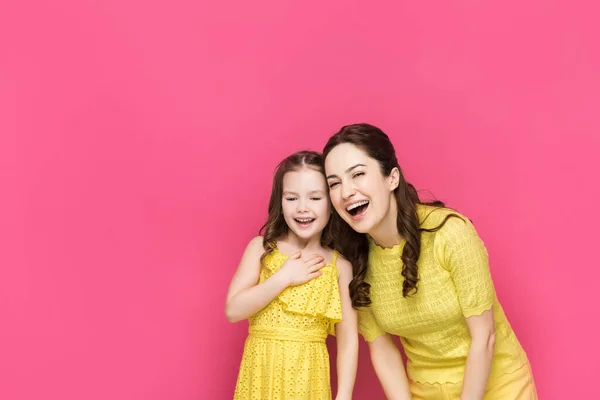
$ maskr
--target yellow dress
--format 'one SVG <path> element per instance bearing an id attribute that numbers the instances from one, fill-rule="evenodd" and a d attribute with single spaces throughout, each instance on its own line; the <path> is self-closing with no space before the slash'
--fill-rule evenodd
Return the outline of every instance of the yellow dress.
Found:
<path id="1" fill-rule="evenodd" d="M 246 341 L 234 396 L 234 400 L 316 399 L 331 399 L 329 356 L 325 342 L 328 334 L 335 335 L 334 325 L 342 319 L 340 292 L 338 282 L 338 272 L 335 264 L 337 256 L 335 251 L 331 262 L 321 269 L 322 275 L 304 284 L 287 288 L 263 309 L 249 319 L 249 334 Z M 279 270 L 288 257 L 276 249 L 265 258 L 260 277 L 260 283 L 267 279 Z"/>

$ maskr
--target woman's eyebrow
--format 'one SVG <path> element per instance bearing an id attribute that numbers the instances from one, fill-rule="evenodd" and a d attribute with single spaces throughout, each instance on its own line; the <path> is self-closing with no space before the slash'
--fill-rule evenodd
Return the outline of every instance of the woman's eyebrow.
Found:
<path id="1" fill-rule="evenodd" d="M 348 168 L 345 172 L 346 173 L 348 173 L 354 169 L 358 167 L 366 167 L 366 165 L 362 164 L 358 163 L 360 164 L 357 164 Z M 337 178 L 337 175 L 333 174 L 328 176 L 327 175 L 327 179 L 333 178 Z"/>

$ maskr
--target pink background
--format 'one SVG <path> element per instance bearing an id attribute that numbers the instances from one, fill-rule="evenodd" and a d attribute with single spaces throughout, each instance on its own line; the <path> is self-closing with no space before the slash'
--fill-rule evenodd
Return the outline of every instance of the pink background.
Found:
<path id="1" fill-rule="evenodd" d="M 600 62 L 597 39 L 600 35 L 594 2 L 552 1 L 455 2 L 439 1 L 357 1 L 251 2 L 122 0 L 89 2 L 59 0 L 51 1 L 2 1 L 0 12 L 0 400 L 231 399 L 247 324 L 229 325 L 223 315 L 225 292 L 243 249 L 264 220 L 272 170 L 281 157 L 302 148 L 321 150 L 328 136 L 344 124 L 362 121 L 374 123 L 390 134 L 408 178 L 420 188 L 426 189 L 473 219 L 490 252 L 492 271 L 500 299 L 532 363 L 541 399 L 591 398 L 597 391 L 598 261 L 592 252 L 597 244 Z M 355 399 L 383 399 L 371 366 L 363 344 Z"/>

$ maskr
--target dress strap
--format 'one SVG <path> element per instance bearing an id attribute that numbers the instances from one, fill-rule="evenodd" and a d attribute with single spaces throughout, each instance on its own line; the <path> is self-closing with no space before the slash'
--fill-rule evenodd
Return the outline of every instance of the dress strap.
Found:
<path id="1" fill-rule="evenodd" d="M 338 254 L 337 250 L 334 250 L 332 258 L 332 262 L 331 262 L 334 266 L 336 265 L 336 261 L 338 256 Z"/>

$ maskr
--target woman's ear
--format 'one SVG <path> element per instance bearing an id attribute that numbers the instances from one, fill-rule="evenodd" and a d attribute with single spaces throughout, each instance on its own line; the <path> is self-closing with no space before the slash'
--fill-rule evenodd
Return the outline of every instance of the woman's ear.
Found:
<path id="1" fill-rule="evenodd" d="M 388 177 L 389 181 L 389 187 L 390 191 L 392 191 L 396 189 L 399 185 L 399 180 L 400 172 L 398 168 L 394 167 L 391 171 Z"/>

